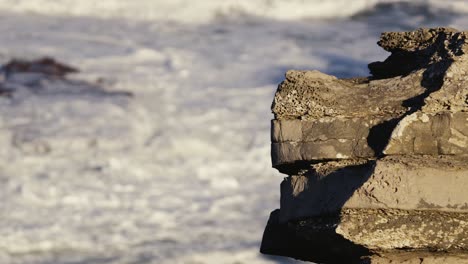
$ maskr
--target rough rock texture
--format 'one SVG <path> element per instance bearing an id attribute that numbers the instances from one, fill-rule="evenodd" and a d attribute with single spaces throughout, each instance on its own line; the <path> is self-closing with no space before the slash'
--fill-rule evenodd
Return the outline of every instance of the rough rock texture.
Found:
<path id="1" fill-rule="evenodd" d="M 355 117 L 394 118 L 404 114 L 408 108 L 402 105 L 403 101 L 414 97 L 424 93 L 425 88 L 418 84 L 416 88 L 414 87 L 415 83 L 420 83 L 422 79 L 423 72 L 421 71 L 414 75 L 399 78 L 378 80 L 362 79 L 354 79 L 344 80 L 315 71 L 299 71 L 291 70 L 286 73 L 286 77 L 285 82 L 281 83 L 275 96 L 272 109 L 276 119 L 285 119 L 316 120 L 325 117 L 343 116 L 344 117 Z M 391 86 L 397 89 L 387 89 Z"/>
<path id="2" fill-rule="evenodd" d="M 367 78 L 341 79 L 315 71 L 287 71 L 285 81 L 281 83 L 276 93 L 272 107 L 275 118 L 273 125 L 273 166 L 278 166 L 299 161 L 358 158 L 363 157 L 369 158 L 381 155 L 386 146 L 391 135 L 395 139 L 391 144 L 396 145 L 399 139 L 406 136 L 401 130 L 417 118 L 423 122 L 428 118 L 436 133 L 445 133 L 445 140 L 450 142 L 441 142 L 441 150 L 435 153 L 432 146 L 417 148 L 417 154 L 449 154 L 466 150 L 455 143 L 468 134 L 468 128 L 461 112 L 466 112 L 468 100 L 468 62 L 465 54 L 468 48 L 466 41 L 467 32 L 458 32 L 453 29 L 438 28 L 399 33 L 384 33 L 378 44 L 393 54 L 383 62 L 370 63 L 369 67 L 373 76 Z M 451 121 L 455 131 L 441 131 L 436 128 L 445 126 Z M 395 125 L 399 127 L 398 133 L 392 135 Z M 418 136 L 408 135 L 412 139 Z M 406 144 L 403 139 L 400 144 Z"/>
<path id="3" fill-rule="evenodd" d="M 374 264 L 438 264 L 451 263 L 464 264 L 468 264 L 468 255 L 462 252 L 450 253 L 439 253 L 435 252 L 427 253 L 428 252 L 414 251 L 416 252 L 394 253 L 387 253 L 383 255 L 379 256 L 373 256 L 368 258 L 361 261 L 361 264 L 373 263 Z"/>
<path id="4" fill-rule="evenodd" d="M 383 152 L 388 155 L 409 154 L 421 154 L 444 155 L 457 155 L 468 154 L 468 112 L 452 112 L 445 111 L 437 113 L 431 113 L 417 112 L 406 117 L 400 121 L 390 137 L 390 141 Z"/>
<path id="5" fill-rule="evenodd" d="M 275 168 L 289 175 L 281 185 L 281 208 L 272 213 L 264 235 L 261 251 L 268 254 L 284 255 L 322 263 L 467 263 L 468 259 L 468 119 L 468 33 L 448 28 L 418 29 L 411 32 L 384 32 L 378 44 L 392 54 L 384 61 L 368 64 L 372 76 L 364 78 L 341 79 L 316 71 L 287 71 L 285 80 L 278 87 L 272 107 L 275 118 L 272 122 L 272 163 Z"/>
<path id="6" fill-rule="evenodd" d="M 374 161 L 369 161 L 359 165 L 343 166 L 342 162 L 329 162 L 325 164 L 317 164 L 297 175 L 286 177 L 281 186 L 281 207 L 280 218 L 281 222 L 286 222 L 290 219 L 299 219 L 309 216 L 316 216 L 327 214 L 339 213 L 342 208 L 360 209 L 365 208 L 375 208 L 411 210 L 429 210 L 436 209 L 442 211 L 468 213 L 467 187 L 468 183 L 468 157 L 426 156 L 415 156 L 395 157 L 391 156 Z"/>
<path id="7" fill-rule="evenodd" d="M 369 145 L 367 140 L 371 127 L 375 125 L 376 120 L 356 117 L 350 118 L 337 117 L 335 118 L 321 118 L 317 120 L 311 120 L 303 121 L 295 119 L 291 120 L 272 120 L 272 160 L 274 166 L 302 160 L 343 159 L 351 157 L 358 158 L 371 158 L 375 156 L 375 152 Z"/>
<path id="8" fill-rule="evenodd" d="M 346 239 L 370 249 L 390 250 L 398 248 L 410 248 L 415 250 L 429 248 L 436 248 L 439 250 L 447 250 L 451 249 L 468 250 L 468 238 L 466 235 L 468 231 L 468 214 L 462 213 L 451 213 L 435 211 L 420 211 L 365 209 L 345 209 L 336 217 L 329 217 L 309 218 L 297 222 L 295 226 L 298 235 L 308 240 L 312 240 L 317 230 L 322 230 L 329 229 L 342 237 L 342 239 Z"/>

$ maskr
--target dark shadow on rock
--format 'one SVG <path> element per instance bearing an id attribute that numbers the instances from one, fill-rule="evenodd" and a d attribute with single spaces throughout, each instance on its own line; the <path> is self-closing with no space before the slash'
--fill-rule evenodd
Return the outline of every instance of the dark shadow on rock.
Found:
<path id="1" fill-rule="evenodd" d="M 387 59 L 382 62 L 379 61 L 370 63 L 368 67 L 372 76 L 371 79 L 381 79 L 390 78 L 398 76 L 406 76 L 415 71 L 420 69 L 427 68 L 426 72 L 429 71 L 437 71 L 443 74 L 447 68 L 441 68 L 442 71 L 438 70 L 442 65 L 449 60 L 449 55 L 444 46 L 444 42 L 446 39 L 446 32 L 442 30 L 431 32 L 436 35 L 430 37 L 426 37 L 425 34 L 431 34 L 421 29 L 418 33 L 421 35 L 419 41 L 426 43 L 430 45 L 422 49 L 417 49 L 420 47 L 408 46 L 409 47 L 395 45 L 396 40 L 383 36 L 377 44 L 392 53 Z M 437 79 L 438 76 L 433 76 L 427 75 L 423 77 L 423 84 L 427 85 L 427 81 L 432 82 L 432 79 Z M 441 61 L 433 63 L 431 61 L 435 55 L 445 59 Z M 460 51 L 455 49 L 457 47 L 450 47 L 456 56 Z M 456 39 L 460 33 L 456 33 L 452 38 Z M 422 47 L 424 43 L 419 43 Z M 399 37 L 404 39 L 404 36 Z"/>
<path id="2" fill-rule="evenodd" d="M 374 126 L 369 130 L 369 134 L 367 138 L 367 142 L 369 146 L 375 153 L 376 157 L 383 157 L 383 152 L 389 141 L 393 131 L 398 124 L 406 115 L 404 116 L 386 121 Z"/>
<path id="3" fill-rule="evenodd" d="M 44 57 L 39 59 L 30 61 L 27 60 L 15 59 L 12 60 L 3 66 L 2 65 L 2 70 L 8 75 L 16 73 L 41 73 L 47 75 L 61 77 L 65 77 L 67 74 L 79 72 L 77 68 L 61 63 L 52 58 L 48 57 Z"/>
<path id="4" fill-rule="evenodd" d="M 358 263 L 362 257 L 371 254 L 368 249 L 360 245 L 355 244 L 336 233 L 335 228 L 340 222 L 340 212 L 347 200 L 348 201 L 355 191 L 367 181 L 374 171 L 375 161 L 369 161 L 364 164 L 347 166 L 322 174 L 313 169 L 308 170 L 304 175 L 295 177 L 306 177 L 307 181 L 305 191 L 293 196 L 294 190 L 291 181 L 293 177 L 289 177 L 282 183 L 281 207 L 283 211 L 277 210 L 272 212 L 263 237 L 261 249 L 261 253 L 287 256 L 308 261 L 332 263 Z M 284 222 L 283 215 L 287 215 L 288 220 Z M 291 212 L 285 211 L 287 207 Z"/>
<path id="5" fill-rule="evenodd" d="M 318 162 L 299 160 L 297 160 L 292 163 L 285 163 L 272 166 L 276 169 L 281 173 L 289 175 L 295 175 L 297 174 L 305 168 L 309 168 L 312 165 L 317 163 Z M 320 162 L 326 162 L 331 160 L 323 160 Z M 272 152 L 271 155 L 276 155 L 276 153 Z"/>
<path id="6" fill-rule="evenodd" d="M 14 59 L 0 67 L 0 74 L 4 77 L 0 84 L 0 96 L 8 97 L 12 97 L 17 89 L 26 89 L 35 94 L 71 95 L 113 96 L 125 96 L 123 97 L 133 96 L 132 92 L 124 91 L 112 91 L 105 88 L 100 79 L 94 82 L 79 80 L 67 79 L 68 74 L 80 72 L 77 68 L 67 65 L 49 57 L 44 57 L 36 60 L 30 60 Z"/>
<path id="7" fill-rule="evenodd" d="M 423 50 L 409 52 L 401 49 L 391 50 L 392 54 L 383 62 L 372 62 L 368 66 L 372 75 L 371 79 L 379 79 L 392 78 L 398 76 L 406 76 L 418 70 L 425 68 L 420 85 L 425 88 L 424 92 L 414 97 L 403 101 L 401 104 L 409 110 L 399 117 L 383 122 L 371 128 L 367 140 L 368 144 L 374 151 L 377 157 L 383 156 L 383 151 L 388 143 L 392 133 L 395 128 L 402 119 L 422 109 L 425 103 L 425 99 L 432 93 L 440 89 L 443 85 L 443 79 L 445 73 L 453 62 L 444 46 L 444 41 L 446 37 L 444 32 L 439 32 L 433 43 Z M 456 48 L 456 44 L 448 47 L 453 55 L 461 55 L 462 51 Z M 430 62 L 434 54 L 444 59 L 437 62 Z M 451 43 L 457 42 L 454 40 L 458 39 L 459 33 L 455 33 Z M 382 45 L 382 41 L 379 41 L 379 45 Z"/>
<path id="8" fill-rule="evenodd" d="M 358 263 L 361 257 L 370 254 L 369 250 L 364 247 L 355 244 L 345 239 L 334 231 L 334 227 L 340 220 L 336 217 L 310 219 L 302 221 L 295 221 L 287 223 L 280 223 L 279 218 L 279 208 L 271 213 L 269 220 L 265 229 L 260 250 L 261 253 L 266 254 L 280 255 L 306 261 L 312 261 L 318 263 Z M 314 220 L 321 221 L 320 228 L 307 227 L 309 222 Z"/>
<path id="9" fill-rule="evenodd" d="M 312 168 L 303 173 L 300 177 L 306 179 L 304 191 L 300 192 L 299 194 L 293 195 L 296 191 L 293 186 L 301 185 L 291 183 L 292 177 L 286 178 L 282 184 L 282 196 L 280 201 L 282 206 L 288 204 L 295 204 L 293 211 L 298 212 L 305 212 L 301 215 L 294 216 L 297 220 L 304 217 L 330 215 L 334 215 L 339 214 L 344 205 L 354 193 L 358 189 L 367 181 L 373 173 L 375 168 L 376 160 L 369 160 L 362 164 L 343 166 L 340 168 L 332 167 L 323 169 L 319 172 Z M 290 212 L 284 212 L 286 215 Z"/>

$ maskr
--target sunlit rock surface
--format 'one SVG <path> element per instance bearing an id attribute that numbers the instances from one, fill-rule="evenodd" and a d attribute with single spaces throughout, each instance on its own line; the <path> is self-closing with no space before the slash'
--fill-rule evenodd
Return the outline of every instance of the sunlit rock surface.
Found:
<path id="1" fill-rule="evenodd" d="M 468 92 L 467 33 L 448 28 L 433 28 L 404 32 L 384 32 L 378 44 L 392 54 L 384 61 L 368 64 L 372 76 L 364 78 L 341 79 L 315 71 L 287 71 L 285 80 L 278 87 L 272 107 L 275 118 L 272 122 L 272 163 L 279 171 L 289 175 L 281 185 L 281 208 L 272 213 L 264 235 L 261 251 L 267 254 L 285 255 L 300 259 L 323 263 L 443 263 L 466 263 L 468 250 L 468 182 Z"/>

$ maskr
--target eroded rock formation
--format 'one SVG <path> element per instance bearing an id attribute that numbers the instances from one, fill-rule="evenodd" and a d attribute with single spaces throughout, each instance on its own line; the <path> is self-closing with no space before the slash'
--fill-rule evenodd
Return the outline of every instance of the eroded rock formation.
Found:
<path id="1" fill-rule="evenodd" d="M 261 249 L 263 253 L 289 256 L 320 263 L 468 263 L 468 33 L 448 28 L 435 28 L 404 32 L 383 33 L 378 44 L 392 54 L 383 62 L 375 62 L 368 65 L 372 76 L 365 78 L 341 79 L 316 71 L 289 71 L 277 90 L 272 107 L 275 118 L 272 122 L 272 161 L 275 168 L 288 175 L 281 185 L 281 208 L 273 212 L 266 228 Z"/>

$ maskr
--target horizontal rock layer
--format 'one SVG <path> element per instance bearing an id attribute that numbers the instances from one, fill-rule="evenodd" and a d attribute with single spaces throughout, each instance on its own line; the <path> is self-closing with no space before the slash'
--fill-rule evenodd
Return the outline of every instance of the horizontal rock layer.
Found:
<path id="1" fill-rule="evenodd" d="M 279 211 L 273 212 L 266 228 L 261 248 L 262 253 L 273 253 L 279 255 L 290 256 L 299 259 L 317 262 L 336 263 L 366 263 L 362 261 L 367 256 L 386 250 L 390 258 L 410 252 L 418 251 L 420 257 L 427 256 L 428 252 L 446 251 L 461 252 L 468 250 L 468 213 L 421 211 L 412 211 L 389 209 L 380 209 L 376 210 L 368 209 L 347 209 L 335 216 L 306 218 L 299 221 L 290 222 L 286 224 L 279 222 Z M 385 257 L 379 260 L 384 261 Z"/>
<path id="2" fill-rule="evenodd" d="M 335 216 L 312 217 L 284 224 L 279 221 L 279 212 L 275 211 L 271 216 L 265 231 L 261 249 L 263 253 L 272 253 L 316 262 L 337 263 L 361 263 L 363 257 L 369 256 L 376 252 L 386 251 L 395 254 L 408 252 L 400 249 L 408 249 L 420 251 L 422 256 L 429 251 L 444 251 L 463 252 L 468 250 L 468 214 L 464 213 L 385 209 L 347 209 Z"/>
<path id="3" fill-rule="evenodd" d="M 436 252 L 430 252 L 412 251 L 410 252 L 390 252 L 383 254 L 373 256 L 368 258 L 365 258 L 359 263 L 364 264 L 425 264 L 445 264 L 449 263 L 464 264 L 468 264 L 468 254 L 461 251 L 456 252 L 452 253 Z"/>
<path id="4" fill-rule="evenodd" d="M 392 134 L 389 142 L 384 151 L 387 155 L 421 154 L 430 155 L 468 155 L 468 112 L 449 112 L 445 111 L 433 114 L 429 114 L 418 112 L 411 115 L 407 116 L 399 122 Z"/>
<path id="5" fill-rule="evenodd" d="M 318 119 L 324 117 L 344 116 L 349 117 L 367 117 L 371 116 L 382 117 L 398 117 L 407 112 L 407 107 L 403 105 L 403 101 L 422 95 L 426 89 L 420 85 L 414 86 L 422 81 L 423 76 L 423 72 L 403 78 L 378 80 L 360 79 L 340 80 L 333 76 L 315 71 L 297 71 L 291 70 L 286 73 L 286 79 L 280 85 L 276 93 L 274 101 L 272 106 L 272 110 L 275 115 L 275 119 L 300 119 L 305 120 Z"/>
<path id="6" fill-rule="evenodd" d="M 273 166 L 291 163 L 296 161 L 341 159 L 356 158 L 370 158 L 375 156 L 374 150 L 369 145 L 368 139 L 371 126 L 375 125 L 376 120 L 366 120 L 362 118 L 323 118 L 316 120 L 300 121 L 302 120 L 272 120 L 272 154 Z"/>
<path id="7" fill-rule="evenodd" d="M 468 250 L 468 213 L 462 213 L 410 210 L 412 211 L 390 209 L 386 210 L 382 209 L 375 210 L 367 209 L 346 209 L 341 212 L 339 222 L 336 226 L 335 232 L 341 235 L 345 238 L 357 244 L 362 245 L 370 249 L 387 250 L 404 248 L 434 250 Z M 314 229 L 315 221 L 305 221 L 305 225 L 313 225 L 302 230 L 306 232 L 311 229 Z"/>
<path id="8" fill-rule="evenodd" d="M 468 174 L 468 33 L 448 28 L 435 28 L 404 32 L 383 33 L 378 44 L 392 54 L 384 61 L 368 64 L 372 76 L 363 78 L 341 79 L 316 71 L 287 71 L 285 80 L 279 85 L 272 105 L 273 117 L 271 135 L 271 154 L 273 167 L 289 175 L 281 185 L 281 209 L 273 212 L 267 226 L 262 244 L 262 252 L 327 263 L 440 263 L 464 263 L 468 252 Z"/>
<path id="9" fill-rule="evenodd" d="M 468 212 L 468 192 L 466 188 L 468 184 L 468 157 L 430 156 L 420 156 L 410 157 L 388 157 L 373 161 L 367 161 L 360 165 L 347 166 L 346 162 L 324 163 L 315 165 L 301 175 L 291 176 L 285 179 L 281 185 L 281 208 L 280 218 L 282 222 L 312 216 L 327 215 L 337 213 L 344 208 L 358 209 L 363 208 L 375 209 L 430 210 L 458 212 Z"/>
<path id="10" fill-rule="evenodd" d="M 400 120 L 389 120 L 362 118 L 347 118 L 343 117 L 325 118 L 314 120 L 272 120 L 272 160 L 273 166 L 287 165 L 299 161 L 314 161 L 344 159 L 374 158 L 378 149 L 383 149 L 383 154 L 392 155 L 468 155 L 468 112 L 444 112 L 429 114 L 418 112 L 407 116 Z M 384 137 L 384 141 L 380 141 L 379 137 Z M 394 130 L 386 130 L 390 127 Z"/>

